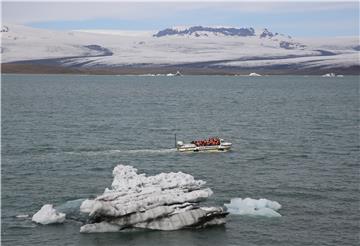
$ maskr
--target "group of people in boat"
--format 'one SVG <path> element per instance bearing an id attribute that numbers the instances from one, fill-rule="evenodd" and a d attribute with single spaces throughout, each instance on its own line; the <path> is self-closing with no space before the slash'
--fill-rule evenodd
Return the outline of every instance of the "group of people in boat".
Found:
<path id="1" fill-rule="evenodd" d="M 196 145 L 197 147 L 202 146 L 209 146 L 220 145 L 220 139 L 218 138 L 208 138 L 210 139 L 200 140 L 196 140 L 191 142 L 191 143 Z"/>

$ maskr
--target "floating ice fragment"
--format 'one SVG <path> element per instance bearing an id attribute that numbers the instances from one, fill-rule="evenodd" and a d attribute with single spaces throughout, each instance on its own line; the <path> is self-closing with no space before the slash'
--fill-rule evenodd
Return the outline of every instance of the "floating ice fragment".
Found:
<path id="1" fill-rule="evenodd" d="M 224 204 L 227 209 L 228 212 L 232 214 L 243 215 L 265 216 L 268 217 L 281 217 L 281 215 L 277 212 L 276 211 L 282 208 L 281 207 L 281 206 L 278 202 L 265 199 L 257 199 L 259 200 L 248 198 L 243 199 L 241 198 L 232 198 L 229 204 Z"/>
<path id="2" fill-rule="evenodd" d="M 37 223 L 43 224 L 43 225 L 55 223 L 63 223 L 66 215 L 64 213 L 60 213 L 58 212 L 54 209 L 52 204 L 45 204 L 38 212 L 33 215 L 32 220 L 33 221 Z"/>
<path id="3" fill-rule="evenodd" d="M 15 216 L 17 217 L 15 218 L 27 218 L 30 216 L 27 214 L 20 214 Z"/>

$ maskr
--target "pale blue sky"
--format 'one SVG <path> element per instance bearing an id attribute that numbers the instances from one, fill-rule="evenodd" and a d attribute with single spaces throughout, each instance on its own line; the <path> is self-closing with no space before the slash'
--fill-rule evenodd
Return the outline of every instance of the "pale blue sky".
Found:
<path id="1" fill-rule="evenodd" d="M 250 27 L 259 28 L 267 27 L 272 31 L 300 37 L 309 36 L 359 36 L 359 2 L 271 2 L 266 2 L 182 2 L 154 2 L 140 3 L 118 2 L 93 2 L 89 3 L 73 2 L 50 3 L 46 2 L 3 2 L 2 9 L 3 22 L 18 23 L 40 28 L 68 30 L 79 29 L 111 29 L 134 30 L 157 30 L 174 26 L 188 26 L 192 25 Z"/>

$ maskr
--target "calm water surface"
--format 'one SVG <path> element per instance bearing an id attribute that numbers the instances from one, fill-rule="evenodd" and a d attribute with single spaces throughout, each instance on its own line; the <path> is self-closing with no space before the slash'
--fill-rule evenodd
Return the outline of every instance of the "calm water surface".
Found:
<path id="1" fill-rule="evenodd" d="M 330 78 L 286 76 L 255 77 L 191 76 L 173 77 L 26 75 L 2 75 L 2 245 L 277 245 L 358 245 L 359 236 L 359 77 Z M 44 203 L 61 204 L 70 200 L 95 196 L 111 185 L 113 167 L 119 163 L 131 165 L 150 175 L 162 172 L 182 171 L 204 180 L 214 193 L 207 203 L 213 205 L 222 205 L 234 197 L 266 198 L 282 203 L 281 218 L 264 218 L 229 215 L 227 225 L 200 230 L 184 230 L 171 232 L 143 231 L 97 234 L 80 234 L 78 222 L 68 221 L 62 225 L 39 226 L 26 219 L 15 218 L 19 214 L 34 214 Z M 213 136 L 220 136 L 234 143 L 233 151 L 228 153 L 182 154 L 172 151 L 174 143 L 173 133 L 183 140 Z"/>

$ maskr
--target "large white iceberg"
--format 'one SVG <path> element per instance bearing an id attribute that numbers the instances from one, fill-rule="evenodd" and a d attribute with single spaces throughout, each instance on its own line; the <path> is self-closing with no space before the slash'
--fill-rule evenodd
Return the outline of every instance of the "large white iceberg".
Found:
<path id="1" fill-rule="evenodd" d="M 38 212 L 33 215 L 32 220 L 33 221 L 40 224 L 46 225 L 47 224 L 58 223 L 62 223 L 66 220 L 65 219 L 66 214 L 62 213 L 60 213 L 53 208 L 53 205 L 49 204 L 46 204 L 42 206 L 42 207 Z"/>
<path id="2" fill-rule="evenodd" d="M 216 224 L 224 224 L 227 213 L 220 207 L 202 207 L 198 204 L 212 195 L 211 189 L 202 187 L 206 183 L 201 180 L 195 180 L 193 176 L 181 172 L 175 173 L 163 173 L 153 176 L 148 177 L 144 174 L 137 174 L 137 169 L 130 166 L 119 165 L 114 168 L 113 173 L 114 179 L 112 183 L 111 189 L 105 189 L 105 193 L 92 200 L 87 199 L 81 203 L 80 211 L 89 215 L 88 223 L 82 226 L 80 230 L 82 233 L 117 231 L 128 228 L 142 228 L 158 230 L 175 230 L 185 228 L 199 228 Z"/>
<path id="3" fill-rule="evenodd" d="M 281 215 L 276 211 L 280 209 L 281 209 L 281 206 L 278 202 L 265 199 L 258 199 L 244 198 L 246 199 L 238 198 L 232 198 L 229 204 L 223 204 L 227 207 L 227 211 L 232 214 L 243 215 L 263 216 L 270 217 L 281 217 Z"/>

